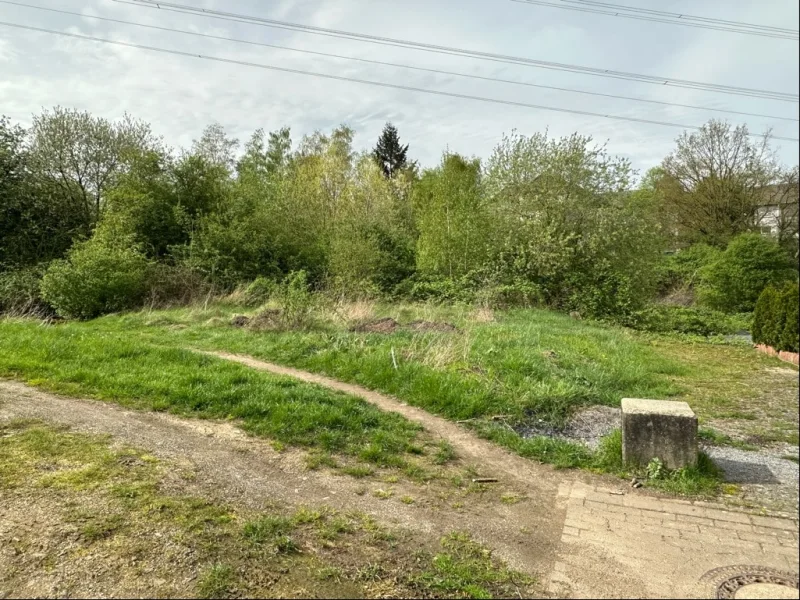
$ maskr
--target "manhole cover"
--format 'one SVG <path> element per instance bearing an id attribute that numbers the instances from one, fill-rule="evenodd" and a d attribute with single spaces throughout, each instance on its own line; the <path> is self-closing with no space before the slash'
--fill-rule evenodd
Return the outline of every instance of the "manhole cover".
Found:
<path id="1" fill-rule="evenodd" d="M 740 565 L 715 569 L 705 574 L 700 580 L 710 583 L 712 597 L 722 599 L 747 599 L 766 598 L 779 599 L 800 598 L 800 591 L 798 587 L 798 575 L 765 567 L 746 565 Z"/>

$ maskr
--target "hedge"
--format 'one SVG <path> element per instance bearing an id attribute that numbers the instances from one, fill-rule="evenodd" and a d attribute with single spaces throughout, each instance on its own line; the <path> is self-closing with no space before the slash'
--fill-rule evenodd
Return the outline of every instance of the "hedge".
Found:
<path id="1" fill-rule="evenodd" d="M 780 289 L 770 286 L 764 289 L 757 301 L 753 318 L 752 336 L 755 343 L 768 345 L 779 351 L 800 352 L 800 327 L 798 323 L 800 310 L 800 287 L 797 282 L 784 284 Z"/>

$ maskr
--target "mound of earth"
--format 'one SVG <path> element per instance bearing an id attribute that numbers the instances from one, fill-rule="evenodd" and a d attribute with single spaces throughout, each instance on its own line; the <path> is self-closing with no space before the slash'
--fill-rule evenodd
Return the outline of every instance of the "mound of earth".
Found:
<path id="1" fill-rule="evenodd" d="M 250 322 L 250 318 L 244 315 L 235 315 L 231 320 L 230 324 L 235 327 L 243 327 L 247 326 Z"/>
<path id="2" fill-rule="evenodd" d="M 261 311 L 253 317 L 249 324 L 249 328 L 256 330 L 273 329 L 279 327 L 281 323 L 282 313 L 280 309 L 266 309 Z"/>
<path id="3" fill-rule="evenodd" d="M 349 331 L 361 333 L 375 333 L 388 334 L 393 333 L 398 330 L 399 324 L 393 318 L 387 317 L 359 323 L 351 327 Z"/>
<path id="4" fill-rule="evenodd" d="M 408 324 L 408 328 L 413 331 L 422 332 L 457 332 L 458 328 L 449 323 L 443 322 L 436 322 L 421 320 L 417 320 Z"/>

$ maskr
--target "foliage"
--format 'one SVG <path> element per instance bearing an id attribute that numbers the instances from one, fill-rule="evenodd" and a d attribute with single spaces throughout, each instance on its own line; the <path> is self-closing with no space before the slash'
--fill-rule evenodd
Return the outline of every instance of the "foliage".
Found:
<path id="1" fill-rule="evenodd" d="M 658 293 L 664 295 L 677 291 L 686 291 L 691 293 L 700 282 L 701 269 L 715 262 L 720 258 L 722 251 L 715 247 L 702 243 L 697 243 L 665 257 L 659 265 Z"/>
<path id="2" fill-rule="evenodd" d="M 456 154 L 444 154 L 438 168 L 425 171 L 415 189 L 413 199 L 419 237 L 417 243 L 417 267 L 422 274 L 438 278 L 456 279 L 483 265 L 486 259 L 490 227 L 481 181 L 480 162 L 476 159 L 470 161 Z"/>
<path id="3" fill-rule="evenodd" d="M 65 317 L 85 319 L 93 318 L 105 313 L 118 311 L 136 306 L 146 294 L 148 270 L 151 264 L 130 238 L 112 239 L 96 235 L 92 240 L 74 245 L 65 260 L 59 259 L 51 263 L 42 279 L 41 288 L 42 297 L 53 306 L 58 314 Z"/>
<path id="4" fill-rule="evenodd" d="M 281 319 L 284 325 L 291 329 L 305 328 L 311 325 L 313 321 L 313 315 L 316 299 L 309 286 L 307 273 L 303 270 L 290 273 L 276 291 L 277 300 L 281 310 Z"/>
<path id="5" fill-rule="evenodd" d="M 685 132 L 677 140 L 677 149 L 663 161 L 656 186 L 659 192 L 666 221 L 678 231 L 679 240 L 690 243 L 700 241 L 724 248 L 732 238 L 743 233 L 757 231 L 765 213 L 760 210 L 762 205 L 772 203 L 774 199 L 781 204 L 792 204 L 792 195 L 783 193 L 792 188 L 792 173 L 782 169 L 769 145 L 769 136 L 753 141 L 746 126 L 742 125 L 734 127 L 725 122 L 712 120 L 696 132 Z"/>
<path id="6" fill-rule="evenodd" d="M 373 156 L 383 173 L 387 178 L 391 178 L 398 172 L 407 166 L 407 157 L 408 145 L 401 145 L 396 127 L 390 123 L 386 123 L 375 147 L 373 151 Z"/>
<path id="7" fill-rule="evenodd" d="M 798 304 L 800 289 L 797 282 L 790 282 L 778 289 L 772 286 L 766 287 L 760 295 L 756 304 L 753 319 L 753 342 L 760 344 L 764 344 L 783 351 L 798 352 L 798 319 L 800 319 Z"/>
<path id="8" fill-rule="evenodd" d="M 650 296 L 655 283 L 653 272 L 661 250 L 659 227 L 651 208 L 652 199 L 647 194 L 630 194 L 631 168 L 625 159 L 609 156 L 605 148 L 593 146 L 591 138 L 575 135 L 555 140 L 541 134 L 525 137 L 515 133 L 502 139 L 488 162 L 484 182 L 493 218 L 483 229 L 492 229 L 494 239 L 490 262 L 494 280 L 500 283 L 526 281 L 540 289 L 547 304 L 565 308 L 575 308 L 592 315 L 623 313 L 638 307 Z"/>
<path id="9" fill-rule="evenodd" d="M 702 283 L 699 292 L 699 299 L 701 303 L 715 309 L 727 312 L 745 312 L 752 311 L 761 292 L 769 285 L 797 279 L 797 273 L 776 241 L 758 234 L 743 234 L 734 238 L 718 259 L 701 270 Z"/>
<path id="10" fill-rule="evenodd" d="M 30 169 L 41 179 L 47 182 L 53 194 L 60 196 L 60 200 L 75 204 L 85 232 L 89 231 L 99 220 L 104 209 L 105 193 L 117 183 L 119 177 L 128 167 L 131 158 L 145 151 L 160 147 L 160 141 L 154 137 L 148 124 L 134 119 L 127 114 L 117 123 L 79 111 L 57 107 L 50 111 L 45 111 L 34 117 L 30 133 Z"/>
<path id="11" fill-rule="evenodd" d="M 52 314 L 52 309 L 42 297 L 40 288 L 42 277 L 47 265 L 37 265 L 32 267 L 25 267 L 10 271 L 0 273 L 0 312 L 12 315 L 46 316 Z"/>
<path id="12" fill-rule="evenodd" d="M 693 307 L 671 306 L 660 304 L 653 304 L 622 319 L 621 323 L 638 330 L 659 333 L 678 333 L 703 336 L 722 335 L 729 335 L 748 330 L 750 326 L 749 314 L 729 314 L 703 307 Z"/>
<path id="13" fill-rule="evenodd" d="M 273 280 L 259 276 L 248 285 L 244 292 L 245 298 L 245 303 L 250 306 L 260 306 L 267 302 L 276 291 L 276 284 Z"/>

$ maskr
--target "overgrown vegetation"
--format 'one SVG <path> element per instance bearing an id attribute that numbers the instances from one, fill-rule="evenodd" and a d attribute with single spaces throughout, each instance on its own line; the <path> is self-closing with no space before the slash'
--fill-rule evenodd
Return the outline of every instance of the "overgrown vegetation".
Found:
<path id="1" fill-rule="evenodd" d="M 64 317 L 85 319 L 144 305 L 169 305 L 242 289 L 253 307 L 282 291 L 289 310 L 282 316 L 286 327 L 307 327 L 303 309 L 293 301 L 300 287 L 337 296 L 468 302 L 498 308 L 533 306 L 580 312 L 581 316 L 610 319 L 651 330 L 717 334 L 726 328 L 717 314 L 673 308 L 668 318 L 650 304 L 660 297 L 670 304 L 731 313 L 750 312 L 765 285 L 796 279 L 797 171 L 777 165 L 768 140 L 753 144 L 744 129 L 713 121 L 699 132 L 678 138 L 676 151 L 637 185 L 630 164 L 578 133 L 556 140 L 543 133 L 506 135 L 486 161 L 446 152 L 438 166 L 420 170 L 393 126 L 388 123 L 373 152 L 356 152 L 353 131 L 344 125 L 328 134 L 316 132 L 294 144 L 287 128 L 267 134 L 258 129 L 242 147 L 218 125 L 209 126 L 191 148 L 173 155 L 145 124 L 130 117 L 114 122 L 58 107 L 36 116 L 27 132 L 3 118 L 0 127 L 0 310 L 12 313 L 53 311 Z M 775 236 L 760 235 L 768 214 Z"/>

